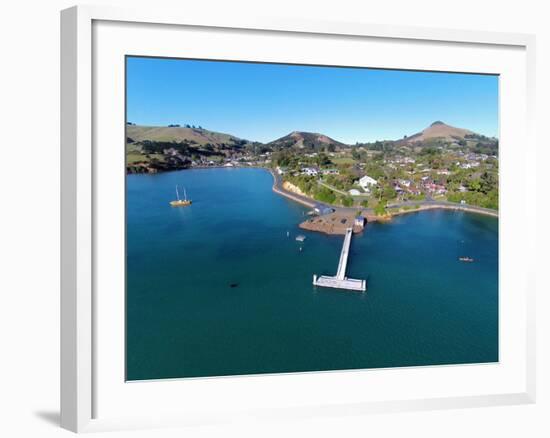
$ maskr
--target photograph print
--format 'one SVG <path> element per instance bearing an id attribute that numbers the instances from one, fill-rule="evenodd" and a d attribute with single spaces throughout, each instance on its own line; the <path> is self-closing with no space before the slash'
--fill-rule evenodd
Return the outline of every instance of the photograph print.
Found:
<path id="1" fill-rule="evenodd" d="M 490 363 L 499 362 L 499 262 L 499 75 L 307 65 L 126 56 L 126 309 L 126 380 L 167 379 Z"/>

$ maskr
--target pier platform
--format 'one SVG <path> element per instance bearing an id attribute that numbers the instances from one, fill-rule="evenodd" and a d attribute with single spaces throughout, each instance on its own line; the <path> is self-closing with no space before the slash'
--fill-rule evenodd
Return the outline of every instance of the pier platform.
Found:
<path id="1" fill-rule="evenodd" d="M 336 276 L 321 276 L 313 275 L 313 284 L 317 286 L 358 291 L 366 291 L 366 280 L 356 279 L 351 279 L 346 277 L 346 271 L 353 230 L 351 227 L 346 230 L 346 232 L 337 270 Z"/>

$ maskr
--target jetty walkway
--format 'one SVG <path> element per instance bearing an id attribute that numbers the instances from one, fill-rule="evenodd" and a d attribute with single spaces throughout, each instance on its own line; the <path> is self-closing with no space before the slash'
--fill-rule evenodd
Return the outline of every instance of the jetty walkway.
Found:
<path id="1" fill-rule="evenodd" d="M 353 232 L 353 228 L 347 228 L 337 270 L 336 276 L 321 276 L 313 275 L 313 285 L 317 286 L 358 291 L 366 291 L 366 280 L 352 279 L 346 277 L 346 272 L 350 246 Z"/>

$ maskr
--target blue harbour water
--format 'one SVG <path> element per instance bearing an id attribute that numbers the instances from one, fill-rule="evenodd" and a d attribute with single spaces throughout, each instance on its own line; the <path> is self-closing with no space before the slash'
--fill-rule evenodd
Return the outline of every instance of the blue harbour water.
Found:
<path id="1" fill-rule="evenodd" d="M 347 276 L 369 279 L 366 293 L 312 287 L 312 274 L 335 274 L 343 238 L 299 230 L 298 226 L 308 209 L 272 192 L 272 176 L 263 169 L 200 169 L 149 175 L 127 175 L 127 347 L 127 380 L 132 380 L 389 367 L 498 362 L 498 219 L 461 212 L 434 210 L 395 217 L 390 224 L 368 224 L 366 231 L 353 237 Z M 194 205 L 184 208 L 171 208 L 168 203 L 175 198 L 175 184 L 185 188 Z M 475 263 L 459 263 L 458 256 L 473 256 Z M 304 243 L 295 242 L 296 234 L 307 235 Z"/>

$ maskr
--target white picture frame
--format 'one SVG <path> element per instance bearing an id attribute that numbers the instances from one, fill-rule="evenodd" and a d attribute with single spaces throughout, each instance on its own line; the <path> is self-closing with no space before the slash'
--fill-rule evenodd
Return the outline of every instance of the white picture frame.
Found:
<path id="1" fill-rule="evenodd" d="M 61 12 L 61 369 L 61 426 L 76 432 L 192 424 L 207 424 L 239 418 L 279 419 L 316 415 L 334 415 L 511 404 L 533 403 L 535 399 L 535 342 L 534 277 L 530 267 L 536 235 L 534 213 L 527 214 L 526 240 L 517 243 L 509 231 L 515 222 L 515 212 L 504 205 L 501 211 L 501 242 L 509 240 L 502 251 L 521 249 L 527 255 L 512 278 L 519 295 L 514 305 L 506 306 L 505 325 L 516 316 L 520 323 L 509 336 L 519 347 L 509 352 L 511 357 L 515 354 L 512 374 L 497 376 L 482 394 L 467 390 L 446 394 L 444 388 L 436 395 L 418 397 L 416 391 L 388 391 L 388 399 L 379 394 L 373 398 L 347 395 L 345 385 L 355 385 L 363 379 L 371 379 L 375 373 L 312 373 L 288 375 L 276 381 L 276 385 L 302 385 L 303 391 L 319 386 L 334 389 L 334 399 L 319 397 L 315 403 L 305 397 L 294 403 L 286 403 L 283 396 L 254 408 L 244 402 L 236 410 L 188 411 L 176 406 L 171 411 L 162 406 L 116 412 L 116 406 L 105 408 L 108 415 L 97 415 L 104 409 L 100 394 L 105 394 L 105 382 L 120 375 L 107 370 L 106 354 L 97 354 L 106 342 L 97 326 L 104 305 L 97 300 L 98 287 L 110 280 L 101 278 L 102 249 L 97 240 L 101 219 L 96 208 L 103 198 L 101 187 L 110 171 L 104 154 L 99 159 L 95 151 L 95 141 L 102 136 L 102 118 L 117 118 L 119 114 L 98 114 L 97 85 L 103 71 L 94 64 L 103 49 L 101 31 L 94 27 L 103 22 L 117 60 L 125 52 L 123 31 L 112 28 L 118 24 L 133 27 L 134 36 L 140 26 L 148 27 L 151 34 L 169 32 L 180 27 L 205 33 L 235 30 L 239 40 L 253 41 L 265 33 L 287 45 L 286 39 L 313 36 L 339 39 L 340 43 L 368 41 L 399 45 L 406 42 L 410 47 L 449 44 L 469 50 L 483 49 L 514 53 L 521 62 L 514 80 L 524 81 L 511 102 L 519 102 L 521 119 L 505 133 L 511 138 L 522 138 L 521 153 L 509 150 L 508 160 L 520 163 L 517 177 L 524 181 L 517 187 L 508 186 L 510 173 L 503 165 L 501 188 L 503 195 L 519 197 L 527 205 L 534 205 L 536 149 L 533 131 L 535 38 L 530 35 L 348 23 L 248 17 L 189 16 L 185 12 L 123 9 L 100 6 L 77 6 Z M 254 396 L 254 386 L 269 392 L 277 376 L 247 377 L 195 380 L 186 386 L 186 391 L 202 391 L 213 394 L 242 392 Z M 412 378 L 430 379 L 430 375 L 440 374 L 439 379 L 448 379 L 451 374 L 440 367 L 425 367 L 420 370 L 392 370 L 391 378 L 404 384 Z M 149 382 L 147 388 L 134 385 L 131 389 L 131 398 L 148 397 L 182 384 L 176 381 Z M 497 368 L 483 370 L 468 365 L 455 367 L 454 373 L 464 371 L 462 380 L 479 373 L 478 378 L 488 380 L 499 373 Z M 486 60 L 476 67 L 479 71 L 501 74 L 496 64 Z M 438 69 L 436 60 L 431 65 L 427 59 L 401 68 Z M 129 396 L 115 391 L 111 395 L 115 405 L 120 405 L 120 397 Z M 327 47 L 322 59 L 330 59 L 333 48 Z M 498 383 L 509 377 L 514 384 L 509 387 Z M 149 50 L 155 50 L 155 38 L 150 38 Z M 197 57 L 203 49 L 198 45 L 192 55 Z M 121 180 L 109 180 L 108 185 L 119 184 Z M 454 69 L 461 71 L 459 58 Z M 505 361 L 500 364 L 500 371 L 507 367 Z M 476 70 L 472 64 L 466 71 Z M 111 98 L 121 97 L 116 93 Z"/>

